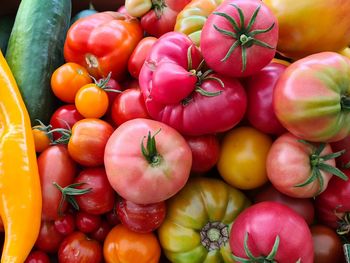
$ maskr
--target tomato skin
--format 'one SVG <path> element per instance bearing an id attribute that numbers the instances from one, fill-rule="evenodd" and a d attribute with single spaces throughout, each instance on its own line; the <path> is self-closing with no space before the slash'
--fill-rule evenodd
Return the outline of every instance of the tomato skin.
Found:
<path id="1" fill-rule="evenodd" d="M 41 153 L 42 152 L 50 146 L 51 142 L 51 141 L 45 130 L 42 130 L 41 124 L 40 126 L 36 126 L 32 127 L 32 132 L 34 139 L 35 146 L 35 150 L 37 153 Z"/>
<path id="2" fill-rule="evenodd" d="M 48 255 L 44 252 L 39 250 L 33 250 L 35 251 L 31 251 L 24 263 L 50 263 L 50 259 Z"/>
<path id="3" fill-rule="evenodd" d="M 291 208 L 301 216 L 304 218 L 308 225 L 310 225 L 314 223 L 315 216 L 315 212 L 314 205 L 311 198 L 293 198 L 283 194 L 271 185 L 269 185 L 258 191 L 254 198 L 254 203 L 266 201 L 272 201 L 280 203 L 285 205 Z"/>
<path id="4" fill-rule="evenodd" d="M 83 233 L 90 233 L 96 231 L 100 226 L 102 221 L 100 216 L 98 215 L 93 215 L 85 212 L 79 211 L 76 214 L 75 219 L 75 223 L 77 227 L 77 229 Z"/>
<path id="5" fill-rule="evenodd" d="M 138 204 L 145 204 L 156 203 L 167 199 L 177 193 L 186 183 L 188 179 L 191 167 L 192 157 L 191 151 L 185 139 L 176 130 L 165 124 L 157 121 L 139 118 L 125 122 L 116 129 L 108 140 L 105 150 L 104 162 L 107 175 L 110 183 L 114 189 L 121 197 Z M 157 153 L 156 157 L 149 161 L 146 159 L 141 150 L 141 144 L 146 144 L 147 138 L 150 131 L 151 136 L 155 135 Z"/>
<path id="6" fill-rule="evenodd" d="M 301 59 L 291 64 L 282 74 L 278 80 L 274 90 L 273 99 L 275 114 L 283 126 L 290 132 L 304 140 L 319 142 L 331 142 L 340 140 L 344 138 L 349 134 L 350 128 L 350 113 L 347 109 L 346 104 L 350 90 L 350 60 L 347 58 L 335 52 L 321 52 Z M 305 85 L 307 85 L 308 89 L 304 89 Z"/>
<path id="7" fill-rule="evenodd" d="M 268 7 L 262 1 L 256 0 L 252 1 L 238 0 L 231 0 L 227 1 L 223 1 L 208 18 L 203 27 L 200 40 L 200 45 L 203 56 L 208 66 L 219 74 L 231 77 L 239 77 L 252 75 L 256 73 L 270 62 L 275 55 L 278 38 L 278 21 Z M 249 44 L 243 44 L 241 37 L 249 37 L 249 32 L 256 30 L 267 29 L 272 26 L 271 30 L 261 34 L 256 34 L 254 38 L 266 43 L 271 47 L 269 48 L 254 44 L 254 41 Z M 216 14 L 216 12 L 224 13 L 232 17 L 240 26 L 240 30 L 236 30 L 227 19 Z M 259 6 L 260 8 L 255 21 L 249 30 L 247 29 L 250 18 L 254 12 Z M 240 25 L 239 11 L 231 5 L 233 4 L 240 8 L 245 18 L 244 25 Z M 238 45 L 225 61 L 222 61 L 226 56 L 231 46 L 237 41 Z M 217 28 L 227 30 L 239 36 L 237 38 L 221 33 Z M 246 50 L 246 66 L 244 63 L 242 48 Z M 212 49 L 218 42 L 222 43 L 219 48 Z"/>
<path id="8" fill-rule="evenodd" d="M 220 151 L 220 146 L 219 141 L 216 135 L 204 135 L 200 136 L 186 136 L 185 138 L 191 149 L 192 155 L 192 164 L 191 171 L 195 173 L 203 173 L 208 171 L 215 166 L 219 159 Z"/>
<path id="9" fill-rule="evenodd" d="M 314 257 L 314 263 L 323 263 L 340 262 L 344 262 L 343 252 L 342 247 L 342 242 L 341 240 L 334 230 L 328 227 L 323 225 L 318 224 L 310 227 L 313 239 L 315 259 Z"/>
<path id="10" fill-rule="evenodd" d="M 65 236 L 71 234 L 75 229 L 75 219 L 72 213 L 66 213 L 54 221 L 54 224 L 57 231 Z"/>
<path id="11" fill-rule="evenodd" d="M 90 234 L 91 237 L 96 240 L 100 242 L 103 242 L 111 229 L 111 227 L 109 223 L 107 221 L 103 220 L 102 220 L 100 225 L 98 229 L 97 229 L 91 233 Z"/>
<path id="12" fill-rule="evenodd" d="M 89 238 L 84 234 L 80 232 L 74 232 L 66 237 L 62 242 L 59 248 L 58 255 L 58 259 L 60 263 L 101 263 L 103 258 L 102 253 L 102 248 L 100 244 L 95 240 Z M 80 253 L 76 253 L 77 250 Z"/>
<path id="13" fill-rule="evenodd" d="M 128 70 L 131 76 L 137 79 L 138 79 L 141 68 L 145 61 L 153 45 L 156 41 L 157 39 L 156 37 L 148 36 L 149 37 L 144 37 L 137 45 L 135 49 L 133 51 L 128 61 Z"/>
<path id="14" fill-rule="evenodd" d="M 59 206 L 62 195 L 61 191 L 52 183 L 56 182 L 59 186 L 64 187 L 72 183 L 76 174 L 77 170 L 76 164 L 70 156 L 67 149 L 66 145 L 53 145 L 48 148 L 39 155 L 37 160 L 40 179 L 41 184 L 42 198 L 42 220 L 55 220 L 59 218 Z M 65 201 L 62 208 L 62 212 L 66 211 L 67 205 Z"/>
<path id="15" fill-rule="evenodd" d="M 117 12 L 108 11 L 96 13 L 83 18 L 76 22 L 69 28 L 64 46 L 64 57 L 67 62 L 74 62 L 85 67 L 96 79 L 106 77 L 111 71 L 111 77 L 118 81 L 123 78 L 127 69 L 127 62 L 133 50 L 142 38 L 143 34 L 141 26 L 137 19 L 131 17 Z"/>
<path id="16" fill-rule="evenodd" d="M 74 179 L 74 183 L 83 183 L 85 184 L 76 187 L 76 189 L 86 189 L 91 188 L 91 191 L 82 195 L 79 195 L 74 198 L 79 206 L 80 210 L 86 212 L 90 214 L 99 215 L 107 212 L 113 209 L 115 197 L 115 193 L 109 182 L 104 168 L 91 168 L 89 169 L 85 169 L 80 172 L 78 176 Z"/>
<path id="17" fill-rule="evenodd" d="M 303 263 L 313 263 L 314 256 L 312 235 L 309 228 L 304 219 L 290 208 L 280 203 L 265 201 L 251 206 L 243 211 L 236 219 L 233 223 L 230 234 L 230 246 L 233 254 L 240 257 L 247 258 L 243 245 L 244 238 L 247 233 L 249 234 L 247 243 L 250 251 L 256 257 L 263 255 L 265 256 L 269 254 L 277 236 L 279 236 L 280 240 L 279 246 L 273 261 L 288 263 L 296 263 L 300 258 Z M 253 242 L 263 240 L 265 242 Z"/>
<path id="18" fill-rule="evenodd" d="M 56 69 L 53 73 L 51 77 L 51 88 L 56 97 L 62 101 L 68 103 L 74 103 L 74 99 L 76 94 L 81 87 L 87 84 L 92 83 L 92 80 L 87 70 L 82 66 L 75 63 L 69 62 L 62 65 Z"/>
<path id="19" fill-rule="evenodd" d="M 257 73 L 244 79 L 244 86 L 247 90 L 248 106 L 246 115 L 251 125 L 262 132 L 274 135 L 280 135 L 286 131 L 286 130 L 279 121 L 276 116 L 273 107 L 273 92 L 277 81 L 280 75 L 284 72 L 287 67 L 283 62 L 272 61 Z"/>
<path id="20" fill-rule="evenodd" d="M 267 135 L 252 127 L 246 126 L 240 126 L 242 127 L 235 128 L 226 133 L 221 144 L 220 155 L 217 166 L 220 176 L 229 184 L 240 189 L 253 189 L 263 185 L 268 181 L 266 170 L 266 159 L 272 143 L 272 139 Z"/>
<path id="21" fill-rule="evenodd" d="M 133 231 L 140 233 L 149 233 L 153 231 L 159 227 L 165 218 L 166 210 L 165 202 L 163 201 L 156 203 L 144 205 L 140 205 L 123 199 L 117 203 L 117 212 L 120 219 L 122 223 L 128 228 Z"/>
<path id="22" fill-rule="evenodd" d="M 127 121 L 132 119 L 139 118 L 144 118 L 151 119 L 147 111 L 140 88 L 129 88 L 125 90 L 117 96 L 112 105 L 111 112 L 111 116 L 113 121 L 116 126 L 118 126 Z"/>
<path id="23" fill-rule="evenodd" d="M 78 163 L 84 166 L 89 167 L 98 166 L 103 164 L 104 152 L 106 144 L 114 129 L 110 124 L 102 120 L 98 119 L 91 118 L 87 118 L 79 121 L 74 124 L 72 128 L 72 134 L 68 143 L 68 150 L 71 157 Z"/>
<path id="24" fill-rule="evenodd" d="M 37 239 L 35 245 L 36 248 L 43 251 L 47 253 L 56 253 L 58 250 L 61 243 L 65 236 L 58 232 L 54 225 L 54 221 L 46 221 L 46 220 L 41 222 L 41 226 L 39 234 Z"/>
<path id="25" fill-rule="evenodd" d="M 104 258 L 107 263 L 137 262 L 140 263 L 158 263 L 160 258 L 161 250 L 158 240 L 153 232 L 145 234 L 134 232 L 130 230 L 126 227 L 120 224 L 112 228 L 108 234 L 104 242 L 103 249 Z"/>

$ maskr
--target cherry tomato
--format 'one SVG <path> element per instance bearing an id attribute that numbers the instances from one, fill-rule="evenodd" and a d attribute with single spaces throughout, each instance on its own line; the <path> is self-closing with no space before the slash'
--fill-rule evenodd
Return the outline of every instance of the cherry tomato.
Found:
<path id="1" fill-rule="evenodd" d="M 34 246 L 38 249 L 43 251 L 47 253 L 53 253 L 57 252 L 60 245 L 65 236 L 58 232 L 54 225 L 54 221 L 42 221 L 41 226 L 38 237 Z"/>
<path id="2" fill-rule="evenodd" d="M 50 135 L 47 133 L 50 129 L 51 128 L 50 125 L 47 126 L 40 122 L 39 125 L 36 125 L 32 127 L 32 132 L 34 139 L 36 153 L 40 153 L 42 152 L 49 147 L 52 141 L 52 135 Z"/>
<path id="3" fill-rule="evenodd" d="M 54 223 L 56 230 L 60 233 L 66 236 L 67 235 L 71 234 L 75 229 L 75 219 L 72 213 L 67 213 L 63 215 L 55 220 Z"/>
<path id="4" fill-rule="evenodd" d="M 50 259 L 48 255 L 44 252 L 40 250 L 35 250 L 31 251 L 24 263 L 50 263 Z"/>
<path id="5" fill-rule="evenodd" d="M 84 233 L 90 233 L 95 231 L 100 227 L 101 223 L 101 217 L 98 215 L 94 215 L 84 212 L 79 211 L 79 212 L 76 213 L 75 221 L 76 227 L 77 225 L 78 230 Z"/>
<path id="6" fill-rule="evenodd" d="M 53 92 L 56 96 L 58 98 L 64 102 L 69 103 L 73 103 L 77 92 L 80 88 L 87 84 L 92 83 L 92 80 L 87 70 L 82 66 L 76 63 L 69 62 L 62 65 L 54 71 L 51 77 L 51 87 Z"/>
<path id="7" fill-rule="evenodd" d="M 75 161 L 84 166 L 96 166 L 103 165 L 104 161 L 104 150 L 107 142 L 109 138 L 114 131 L 112 126 L 108 123 L 102 120 L 98 119 L 91 118 L 87 118 L 79 121 L 74 124 L 72 128 L 71 135 L 68 144 L 68 150 L 70 155 Z"/>
<path id="8" fill-rule="evenodd" d="M 109 224 L 109 225 L 113 227 L 114 226 L 120 223 L 120 220 L 118 214 L 117 214 L 115 205 L 113 209 L 105 214 L 107 221 Z"/>
<path id="9" fill-rule="evenodd" d="M 110 224 L 107 221 L 103 220 L 100 225 L 99 228 L 91 233 L 90 234 L 91 237 L 96 240 L 102 242 L 104 241 L 111 228 Z"/>
<path id="10" fill-rule="evenodd" d="M 90 188 L 91 191 L 83 195 L 76 196 L 75 199 L 81 211 L 97 215 L 105 213 L 113 209 L 115 197 L 115 192 L 111 186 L 109 182 L 104 168 L 91 168 L 82 170 L 80 174 L 75 178 L 74 183 L 83 183 L 82 185 L 75 187 L 78 189 L 86 189 Z"/>
<path id="11" fill-rule="evenodd" d="M 123 224 L 128 228 L 133 231 L 141 233 L 148 233 L 153 231 L 159 227 L 163 221 L 165 217 L 166 213 L 166 207 L 164 201 L 156 203 L 143 205 L 134 203 L 130 201 L 124 199 L 117 203 L 117 212 L 120 219 Z"/>
<path id="12" fill-rule="evenodd" d="M 78 232 L 74 232 L 66 237 L 62 242 L 59 248 L 58 255 L 58 261 L 61 263 L 98 263 L 102 262 L 102 248 L 98 241 L 88 238 L 84 233 Z"/>

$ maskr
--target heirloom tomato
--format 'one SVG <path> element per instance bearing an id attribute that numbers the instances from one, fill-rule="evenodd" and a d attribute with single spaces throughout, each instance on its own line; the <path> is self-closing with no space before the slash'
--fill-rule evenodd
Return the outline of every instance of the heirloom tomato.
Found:
<path id="1" fill-rule="evenodd" d="M 148 204 L 163 201 L 177 193 L 187 182 L 190 172 L 192 161 L 192 157 L 191 150 L 183 137 L 176 130 L 165 124 L 157 121 L 147 119 L 137 118 L 126 122 L 120 125 L 113 133 L 109 139 L 105 149 L 104 162 L 107 176 L 112 186 L 121 197 L 138 204 Z"/>
<path id="2" fill-rule="evenodd" d="M 301 216 L 290 208 L 282 204 L 275 202 L 266 201 L 253 205 L 242 212 L 233 223 L 230 234 L 230 245 L 234 258 L 238 262 L 273 262 L 294 263 L 298 262 L 307 263 L 313 263 L 314 256 L 312 236 L 309 227 Z"/>
<path id="3" fill-rule="evenodd" d="M 232 77 L 241 77 L 255 74 L 272 60 L 275 54 L 278 38 L 278 24 L 275 17 L 262 1 L 258 0 L 253 0 L 249 1 L 243 0 L 226 0 L 209 16 L 203 27 L 200 42 L 200 47 L 204 58 L 209 67 L 219 74 Z"/>
<path id="4" fill-rule="evenodd" d="M 158 234 L 161 245 L 166 256 L 171 262 L 183 263 L 192 262 L 213 262 L 217 263 L 226 262 L 235 262 L 231 257 L 231 251 L 229 245 L 229 233 L 231 225 L 240 213 L 251 204 L 243 193 L 220 180 L 202 177 L 198 177 L 190 180 L 182 190 L 176 195 L 167 201 L 167 214 L 165 220 L 158 230 Z"/>
<path id="5" fill-rule="evenodd" d="M 350 11 L 350 2 L 346 0 L 312 0 L 304 1 L 284 0 L 262 0 L 271 10 L 276 16 L 280 26 L 277 50 L 285 56 L 296 59 L 312 54 L 324 51 L 338 51 L 347 46 L 350 42 Z"/>
<path id="6" fill-rule="evenodd" d="M 273 97 L 274 110 L 277 117 L 284 127 L 293 134 L 305 140 L 319 142 L 330 142 L 340 140 L 344 138 L 349 134 L 350 126 L 350 59 L 334 52 L 322 52 L 305 57 L 291 64 L 281 75 L 275 87 Z"/>
<path id="7" fill-rule="evenodd" d="M 253 189 L 263 185 L 268 181 L 266 170 L 266 159 L 270 148 L 272 144 L 272 139 L 267 135 L 252 127 L 243 126 L 241 127 L 235 128 L 225 134 L 221 143 L 220 155 L 217 166 L 220 176 L 229 184 L 240 189 Z"/>
<path id="8" fill-rule="evenodd" d="M 96 78 L 106 77 L 111 71 L 111 77 L 117 81 L 123 78 L 127 70 L 127 66 L 128 60 L 133 50 L 144 35 L 139 21 L 135 18 L 116 12 L 108 11 L 97 13 L 80 19 L 73 24 L 68 30 L 64 46 L 64 57 L 67 62 L 73 62 L 83 66 Z"/>
<path id="9" fill-rule="evenodd" d="M 125 225 L 119 224 L 111 229 L 106 238 L 103 245 L 103 253 L 106 263 L 122 263 L 126 262 L 149 263 L 158 263 L 160 258 L 161 250 L 159 243 L 156 236 L 153 232 L 149 233 L 139 233 L 129 230 Z"/>
<path id="10" fill-rule="evenodd" d="M 341 154 L 341 152 L 333 153 L 329 144 L 323 143 L 316 144 L 304 141 L 290 133 L 285 133 L 276 139 L 273 143 L 266 160 L 267 171 L 267 175 L 272 184 L 281 192 L 291 197 L 304 198 L 308 198 L 313 197 L 323 192 L 327 187 L 329 181 L 333 175 L 339 176 L 344 180 L 348 179 L 346 175 L 336 168 L 335 158 Z"/>
<path id="11" fill-rule="evenodd" d="M 148 112 L 153 119 L 160 121 L 174 128 L 184 135 L 200 135 L 226 131 L 238 124 L 243 117 L 246 109 L 246 95 L 242 86 L 238 80 L 212 73 L 212 71 L 203 69 L 203 60 L 200 51 L 186 35 L 176 32 L 169 32 L 158 39 L 151 49 L 150 53 L 143 66 L 140 73 L 139 78 L 140 87 L 143 94 Z"/>

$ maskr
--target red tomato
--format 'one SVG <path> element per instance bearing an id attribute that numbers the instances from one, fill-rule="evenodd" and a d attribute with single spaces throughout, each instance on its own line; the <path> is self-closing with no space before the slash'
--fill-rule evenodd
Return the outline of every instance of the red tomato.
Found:
<path id="1" fill-rule="evenodd" d="M 113 127 L 108 123 L 102 120 L 98 119 L 91 118 L 87 118 L 79 121 L 74 124 L 71 131 L 71 136 L 68 143 L 68 150 L 70 155 L 75 161 L 84 166 L 98 166 L 103 164 L 104 153 L 106 144 L 109 138 L 113 132 Z"/>
<path id="2" fill-rule="evenodd" d="M 141 21 L 141 25 L 144 30 L 150 35 L 152 36 L 159 37 L 168 32 L 173 31 L 176 22 L 176 18 L 178 13 L 171 9 L 165 6 L 162 10 L 160 17 L 154 9 L 150 11 L 146 14 L 142 16 Z"/>
<path id="3" fill-rule="evenodd" d="M 219 159 L 220 153 L 220 147 L 218 138 L 214 135 L 202 135 L 200 136 L 189 136 L 185 137 L 185 138 L 191 149 L 192 155 L 192 164 L 191 171 L 197 173 L 203 173 L 208 171 L 215 166 Z"/>
<path id="4" fill-rule="evenodd" d="M 90 188 L 92 190 L 82 195 L 76 196 L 75 199 L 78 205 L 80 210 L 92 214 L 99 215 L 107 212 L 113 209 L 115 197 L 115 192 L 109 183 L 106 173 L 104 168 L 91 168 L 82 170 L 79 175 L 75 178 L 74 183 L 81 183 L 81 185 L 76 187 L 76 189 L 86 189 Z"/>
<path id="5" fill-rule="evenodd" d="M 141 233 L 149 233 L 155 230 L 160 226 L 164 219 L 166 214 L 166 209 L 165 202 L 163 201 L 157 203 L 142 205 L 133 203 L 133 202 L 125 200 L 121 200 L 117 205 L 117 212 L 120 219 L 123 224 L 128 228 L 133 231 Z"/>
<path id="6" fill-rule="evenodd" d="M 47 253 L 56 253 L 61 243 L 65 236 L 58 232 L 54 225 L 54 221 L 42 221 L 40 231 L 37 239 L 35 245 L 36 248 L 43 251 Z"/>
<path id="7" fill-rule="evenodd" d="M 100 225 L 99 228 L 94 231 L 90 233 L 90 236 L 94 239 L 98 241 L 103 242 L 108 234 L 112 227 L 107 221 L 103 220 Z"/>
<path id="8" fill-rule="evenodd" d="M 75 219 L 72 213 L 66 213 L 54 221 L 54 224 L 57 231 L 65 236 L 74 232 L 75 228 Z"/>
<path id="9" fill-rule="evenodd" d="M 120 224 L 120 220 L 118 215 L 116 211 L 116 204 L 113 209 L 107 213 L 105 214 L 107 221 L 109 224 L 109 225 L 113 227 L 114 226 L 118 224 Z"/>
<path id="10" fill-rule="evenodd" d="M 111 109 L 111 113 L 112 119 L 115 125 L 118 126 L 127 121 L 132 119 L 139 118 L 151 118 L 148 114 L 142 94 L 140 88 L 130 88 L 125 90 L 116 97 L 113 104 Z"/>
<path id="11" fill-rule="evenodd" d="M 185 185 L 188 179 L 192 162 L 192 155 L 191 150 L 183 137 L 176 130 L 165 124 L 157 121 L 139 118 L 128 121 L 119 126 L 108 140 L 105 150 L 104 162 L 107 176 L 112 186 L 121 197 L 138 204 L 145 204 L 156 203 L 167 199 L 174 195 Z"/>
<path id="12" fill-rule="evenodd" d="M 289 207 L 276 202 L 265 201 L 251 206 L 244 210 L 234 221 L 231 229 L 229 242 L 233 254 L 237 262 L 246 262 L 242 259 L 254 262 L 274 262 L 293 263 L 298 262 L 309 263 L 313 263 L 314 256 L 312 235 L 308 226 L 303 218 Z"/>
<path id="13" fill-rule="evenodd" d="M 58 255 L 58 259 L 60 263 L 101 263 L 103 258 L 102 253 L 102 246 L 95 240 L 89 238 L 84 234 L 80 232 L 74 232 L 65 238 L 62 242 L 59 248 Z"/>
<path id="14" fill-rule="evenodd" d="M 252 75 L 256 73 L 270 62 L 274 57 L 278 40 L 278 21 L 271 11 L 262 1 L 258 0 L 249 1 L 243 0 L 228 0 L 219 5 L 217 9 L 209 16 L 203 27 L 200 42 L 200 46 L 205 60 L 209 67 L 219 74 L 221 74 L 232 77 L 239 77 Z"/>
<path id="15" fill-rule="evenodd" d="M 35 250 L 31 251 L 24 263 L 50 263 L 50 259 L 48 255 L 44 252 L 40 250 Z"/>
<path id="16" fill-rule="evenodd" d="M 55 183 L 62 187 L 66 187 L 72 183 L 76 174 L 76 164 L 71 158 L 65 145 L 53 145 L 40 154 L 37 160 L 41 185 L 42 197 L 42 219 L 47 220 L 54 220 L 59 218 L 59 211 L 63 213 L 67 207 L 67 203 L 65 201 L 60 211 L 60 202 L 62 198 L 62 192 L 53 184 Z"/>
<path id="17" fill-rule="evenodd" d="M 292 209 L 305 219 L 308 225 L 314 224 L 314 218 L 315 212 L 314 205 L 312 199 L 306 198 L 293 198 L 283 194 L 275 189 L 272 185 L 270 185 L 258 191 L 254 198 L 255 203 L 266 201 L 272 201 L 280 203 L 286 205 Z"/>
<path id="18" fill-rule="evenodd" d="M 84 233 L 90 233 L 95 231 L 100 227 L 102 220 L 101 222 L 101 217 L 98 215 L 94 215 L 84 212 L 78 211 L 76 214 L 75 219 L 75 223 L 79 231 L 83 232 Z"/>

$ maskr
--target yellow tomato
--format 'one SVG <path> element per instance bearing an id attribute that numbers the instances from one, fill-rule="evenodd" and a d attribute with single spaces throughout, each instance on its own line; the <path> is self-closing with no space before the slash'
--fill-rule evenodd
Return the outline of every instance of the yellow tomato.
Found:
<path id="1" fill-rule="evenodd" d="M 220 157 L 217 166 L 219 172 L 222 178 L 230 185 L 239 189 L 253 189 L 263 185 L 268 181 L 266 170 L 266 160 L 268 152 L 272 144 L 272 139 L 267 135 L 251 127 L 238 127 L 226 133 L 223 139 L 220 152 Z"/>

